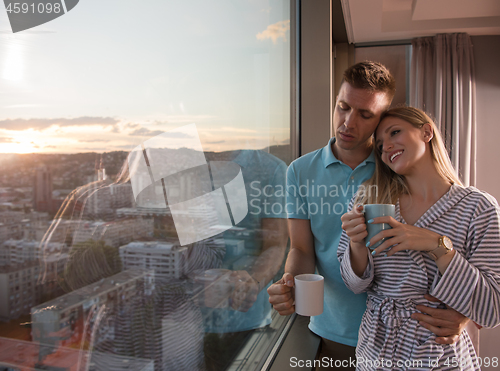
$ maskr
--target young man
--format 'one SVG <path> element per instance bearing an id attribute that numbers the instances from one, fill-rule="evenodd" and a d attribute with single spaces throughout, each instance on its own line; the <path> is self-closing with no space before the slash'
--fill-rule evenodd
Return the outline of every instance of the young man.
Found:
<path id="1" fill-rule="evenodd" d="M 342 282 L 337 255 L 337 249 L 342 231 L 340 216 L 346 212 L 350 200 L 364 181 L 372 176 L 375 166 L 372 150 L 372 135 L 378 124 L 381 115 L 390 105 L 395 93 L 395 81 L 389 71 L 381 64 L 372 62 L 361 62 L 347 69 L 336 102 L 333 120 L 334 136 L 325 147 L 305 155 L 291 163 L 287 172 L 287 211 L 291 245 L 282 279 L 268 288 L 269 300 L 281 315 L 294 313 L 292 286 L 294 276 L 303 273 L 314 273 L 316 268 L 325 278 L 325 302 L 323 314 L 311 318 L 309 328 L 322 338 L 319 360 L 325 357 L 335 360 L 354 361 L 359 326 L 366 307 L 366 294 L 354 295 Z M 438 336 L 437 342 L 452 343 L 468 320 L 452 309 L 435 309 L 419 306 L 416 308 L 425 314 L 414 314 L 414 318 Z M 351 369 L 352 363 L 344 361 L 345 369 Z"/>

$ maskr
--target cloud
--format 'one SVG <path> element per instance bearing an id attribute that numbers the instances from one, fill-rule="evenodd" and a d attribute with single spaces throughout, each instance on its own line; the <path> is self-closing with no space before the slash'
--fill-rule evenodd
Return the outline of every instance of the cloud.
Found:
<path id="1" fill-rule="evenodd" d="M 11 130 L 18 130 L 20 131 L 28 129 L 43 130 L 52 126 L 55 125 L 62 127 L 75 126 L 86 126 L 90 125 L 113 126 L 117 124 L 119 120 L 109 117 L 89 117 L 85 116 L 71 119 L 65 118 L 43 119 L 12 119 L 0 120 L 0 128 Z"/>
<path id="2" fill-rule="evenodd" d="M 16 141 L 15 142 L 13 138 L 1 137 L 0 138 L 0 143 L 20 143 Z"/>
<path id="3" fill-rule="evenodd" d="M 173 131 L 167 131 L 157 130 L 153 131 L 143 127 L 137 129 L 130 133 L 128 134 L 131 136 L 146 136 L 153 137 L 162 134 L 163 137 L 174 138 L 192 138 L 189 134 L 181 132 Z"/>
<path id="4" fill-rule="evenodd" d="M 82 153 L 82 151 L 96 152 L 97 151 L 109 151 L 109 148 L 107 147 L 78 147 L 75 152 L 74 150 L 73 153 Z"/>
<path id="5" fill-rule="evenodd" d="M 226 142 L 225 140 L 221 140 L 219 141 L 211 141 L 205 142 L 208 144 L 221 144 Z"/>
<path id="6" fill-rule="evenodd" d="M 283 41 L 286 41 L 286 32 L 290 30 L 290 20 L 284 20 L 270 25 L 262 32 L 257 34 L 256 36 L 258 40 L 263 40 L 270 39 L 274 42 L 272 43 L 276 45 L 279 38 L 283 38 Z"/>
<path id="7" fill-rule="evenodd" d="M 155 136 L 164 133 L 163 131 L 159 130 L 153 131 L 143 127 L 138 129 L 137 129 L 127 135 L 134 136 Z"/>
<path id="8" fill-rule="evenodd" d="M 115 145 L 111 147 L 115 149 L 125 150 L 129 150 L 129 151 L 133 150 L 135 146 L 131 144 L 127 144 L 129 145 Z"/>
<path id="9" fill-rule="evenodd" d="M 186 133 L 182 132 L 177 132 L 172 131 L 168 132 L 164 132 L 164 137 L 175 138 L 191 138 L 194 137 Z"/>
<path id="10" fill-rule="evenodd" d="M 84 142 L 88 143 L 97 142 L 110 142 L 110 140 L 102 139 L 81 139 L 77 141 L 80 142 Z"/>

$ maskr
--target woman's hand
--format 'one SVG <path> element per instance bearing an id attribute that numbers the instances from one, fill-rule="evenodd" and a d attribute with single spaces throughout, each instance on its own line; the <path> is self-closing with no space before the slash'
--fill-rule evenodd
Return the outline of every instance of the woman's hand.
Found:
<path id="1" fill-rule="evenodd" d="M 368 262 L 368 257 L 369 253 L 364 240 L 368 233 L 366 229 L 365 219 L 363 213 L 363 205 L 356 205 L 353 210 L 341 216 L 342 225 L 342 229 L 344 229 L 351 240 L 350 247 L 351 254 L 350 255 L 350 261 L 352 269 L 357 276 L 362 277 L 363 273 L 366 269 Z"/>
<path id="2" fill-rule="evenodd" d="M 440 235 L 432 231 L 422 228 L 398 222 L 393 217 L 388 216 L 378 217 L 373 219 L 373 224 L 384 223 L 388 224 L 393 228 L 382 231 L 376 235 L 369 241 L 370 245 L 374 245 L 379 241 L 385 238 L 388 239 L 379 246 L 371 253 L 374 255 L 390 248 L 391 249 L 386 252 L 388 257 L 399 251 L 406 250 L 429 251 L 433 250 L 438 247 L 438 243 Z"/>
<path id="3" fill-rule="evenodd" d="M 358 249 L 362 248 L 366 248 L 364 240 L 368 234 L 366 228 L 365 219 L 363 213 L 363 205 L 356 205 L 350 212 L 346 213 L 341 217 L 342 225 L 342 229 L 346 231 L 347 236 L 351 239 L 351 246 L 352 246 Z"/>

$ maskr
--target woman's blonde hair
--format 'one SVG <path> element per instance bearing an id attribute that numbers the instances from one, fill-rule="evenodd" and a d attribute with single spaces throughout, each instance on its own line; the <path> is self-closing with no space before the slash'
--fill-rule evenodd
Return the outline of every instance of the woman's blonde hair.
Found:
<path id="1" fill-rule="evenodd" d="M 441 135 L 437 127 L 431 118 L 423 111 L 413 107 L 402 106 L 389 109 L 383 114 L 380 121 L 388 117 L 393 117 L 401 119 L 411 124 L 417 128 L 421 128 L 424 124 L 428 123 L 431 127 L 433 131 L 433 136 L 430 141 L 430 150 L 434 165 L 438 173 L 442 178 L 447 180 L 452 184 L 462 185 L 450 160 Z M 402 194 L 410 194 L 405 177 L 398 174 L 391 170 L 381 159 L 381 151 L 375 147 L 376 168 L 373 176 L 363 184 L 365 192 L 359 192 L 356 199 L 356 204 L 377 203 L 387 203 L 394 204 Z M 375 188 L 375 192 L 371 191 Z"/>

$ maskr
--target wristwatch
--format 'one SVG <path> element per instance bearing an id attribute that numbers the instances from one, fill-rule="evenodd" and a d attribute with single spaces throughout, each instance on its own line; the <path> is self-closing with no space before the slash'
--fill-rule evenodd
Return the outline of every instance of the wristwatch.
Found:
<path id="1" fill-rule="evenodd" d="M 434 261 L 436 261 L 441 257 L 453 251 L 453 244 L 451 240 L 451 239 L 446 236 L 440 236 L 438 242 L 438 246 L 435 250 L 428 251 L 428 253 Z"/>

